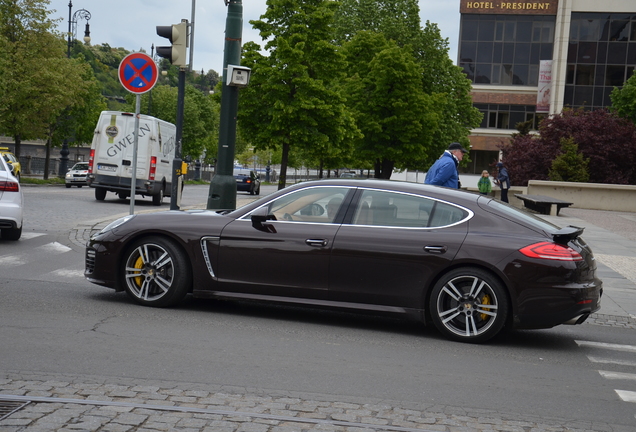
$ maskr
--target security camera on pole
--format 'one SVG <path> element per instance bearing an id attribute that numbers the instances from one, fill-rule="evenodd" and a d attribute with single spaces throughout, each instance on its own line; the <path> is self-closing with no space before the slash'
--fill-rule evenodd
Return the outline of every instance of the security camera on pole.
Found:
<path id="1" fill-rule="evenodd" d="M 156 48 L 156 52 L 158 56 L 168 59 L 174 65 L 179 66 L 178 94 L 176 120 L 176 141 L 175 158 L 173 164 L 173 169 L 170 210 L 178 210 L 180 207 L 180 197 L 182 177 L 182 160 L 181 156 L 184 104 L 185 81 L 187 48 L 189 46 L 188 31 L 188 20 L 182 19 L 181 23 L 168 26 L 156 26 L 156 31 L 159 36 L 167 38 L 172 44 L 172 46 L 161 46 Z"/>

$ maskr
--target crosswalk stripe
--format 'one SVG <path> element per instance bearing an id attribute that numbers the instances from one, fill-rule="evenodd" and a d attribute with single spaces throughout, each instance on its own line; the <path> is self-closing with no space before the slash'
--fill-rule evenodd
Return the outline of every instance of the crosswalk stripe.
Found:
<path id="1" fill-rule="evenodd" d="M 614 390 L 623 401 L 628 402 L 636 403 L 636 392 L 632 391 L 618 390 Z"/>
<path id="2" fill-rule="evenodd" d="M 77 277 L 84 278 L 84 271 L 82 270 L 60 269 L 50 272 L 50 274 L 63 277 L 70 277 L 68 278 Z"/>
<path id="3" fill-rule="evenodd" d="M 576 340 L 575 342 L 580 346 L 584 346 L 596 348 L 600 348 L 613 350 L 617 351 L 632 352 L 636 353 L 636 346 L 632 345 L 628 345 L 605 343 L 601 342 L 583 341 Z"/>
<path id="4" fill-rule="evenodd" d="M 632 366 L 636 367 L 636 362 L 634 361 L 624 360 L 620 360 L 588 356 L 589 360 L 594 363 L 613 364 L 625 366 Z"/>
<path id="5" fill-rule="evenodd" d="M 24 265 L 31 261 L 36 261 L 35 255 L 38 254 L 63 253 L 71 251 L 73 249 L 57 242 L 50 242 L 32 249 L 28 252 L 19 253 L 0 256 L 0 267 L 14 267 Z"/>
<path id="6" fill-rule="evenodd" d="M 598 371 L 604 378 L 612 380 L 635 380 L 636 382 L 636 374 L 626 373 L 617 372 L 605 371 L 600 370 Z"/>
<path id="7" fill-rule="evenodd" d="M 46 235 L 45 233 L 26 232 L 22 232 L 21 237 L 21 239 L 26 240 L 35 238 Z"/>

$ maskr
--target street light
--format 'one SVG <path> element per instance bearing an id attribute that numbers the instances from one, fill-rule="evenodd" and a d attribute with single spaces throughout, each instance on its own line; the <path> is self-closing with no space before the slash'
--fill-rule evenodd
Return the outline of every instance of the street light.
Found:
<path id="1" fill-rule="evenodd" d="M 77 10 L 73 15 L 72 10 L 73 4 L 70 0 L 68 5 L 69 11 L 69 19 L 67 39 L 67 58 L 71 58 L 71 48 L 75 41 L 77 32 L 77 24 L 78 20 L 82 19 L 86 20 L 85 34 L 83 39 L 85 43 L 89 43 L 91 39 L 90 36 L 90 27 L 88 22 L 91 18 L 90 12 L 84 9 Z M 68 157 L 69 153 L 68 144 L 68 137 L 63 140 L 62 148 L 60 152 L 60 167 L 58 175 L 62 177 L 66 174 L 68 163 Z"/>

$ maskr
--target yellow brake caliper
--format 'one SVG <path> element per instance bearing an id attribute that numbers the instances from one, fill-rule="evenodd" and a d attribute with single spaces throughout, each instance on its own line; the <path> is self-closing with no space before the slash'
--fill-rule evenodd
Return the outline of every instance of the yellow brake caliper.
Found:
<path id="1" fill-rule="evenodd" d="M 141 257 L 138 257 L 134 265 L 134 268 L 138 269 L 142 269 L 143 267 L 143 261 Z M 143 278 L 140 276 L 134 278 L 135 282 L 139 288 L 140 286 L 141 288 Z"/>
<path id="2" fill-rule="evenodd" d="M 483 305 L 487 305 L 492 304 L 491 301 L 491 299 L 489 295 L 485 294 L 482 298 L 481 300 L 481 304 Z M 486 321 L 488 318 L 490 316 L 484 313 L 482 313 L 481 312 L 480 317 L 482 321 Z M 484 308 L 484 310 L 489 311 L 491 310 L 488 308 Z"/>

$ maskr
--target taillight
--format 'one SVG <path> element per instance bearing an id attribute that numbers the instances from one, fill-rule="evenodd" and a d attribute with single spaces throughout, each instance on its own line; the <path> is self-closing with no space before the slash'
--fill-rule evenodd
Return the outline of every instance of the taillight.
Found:
<path id="1" fill-rule="evenodd" d="M 92 149 L 90 150 L 89 161 L 89 165 L 88 172 L 90 175 L 93 171 L 93 166 L 95 151 L 96 150 Z"/>
<path id="2" fill-rule="evenodd" d="M 549 242 L 541 242 L 539 243 L 533 244 L 520 249 L 520 252 L 526 256 L 532 258 L 565 261 L 579 261 L 583 259 L 581 255 L 572 248 L 555 243 Z"/>
<path id="3" fill-rule="evenodd" d="M 156 162 L 157 158 L 153 156 L 152 158 L 151 156 L 150 169 L 149 178 L 150 180 L 154 180 L 155 179 L 156 169 Z"/>
<path id="4" fill-rule="evenodd" d="M 0 191 L 5 192 L 19 192 L 19 185 L 17 182 L 9 181 L 0 181 Z"/>

